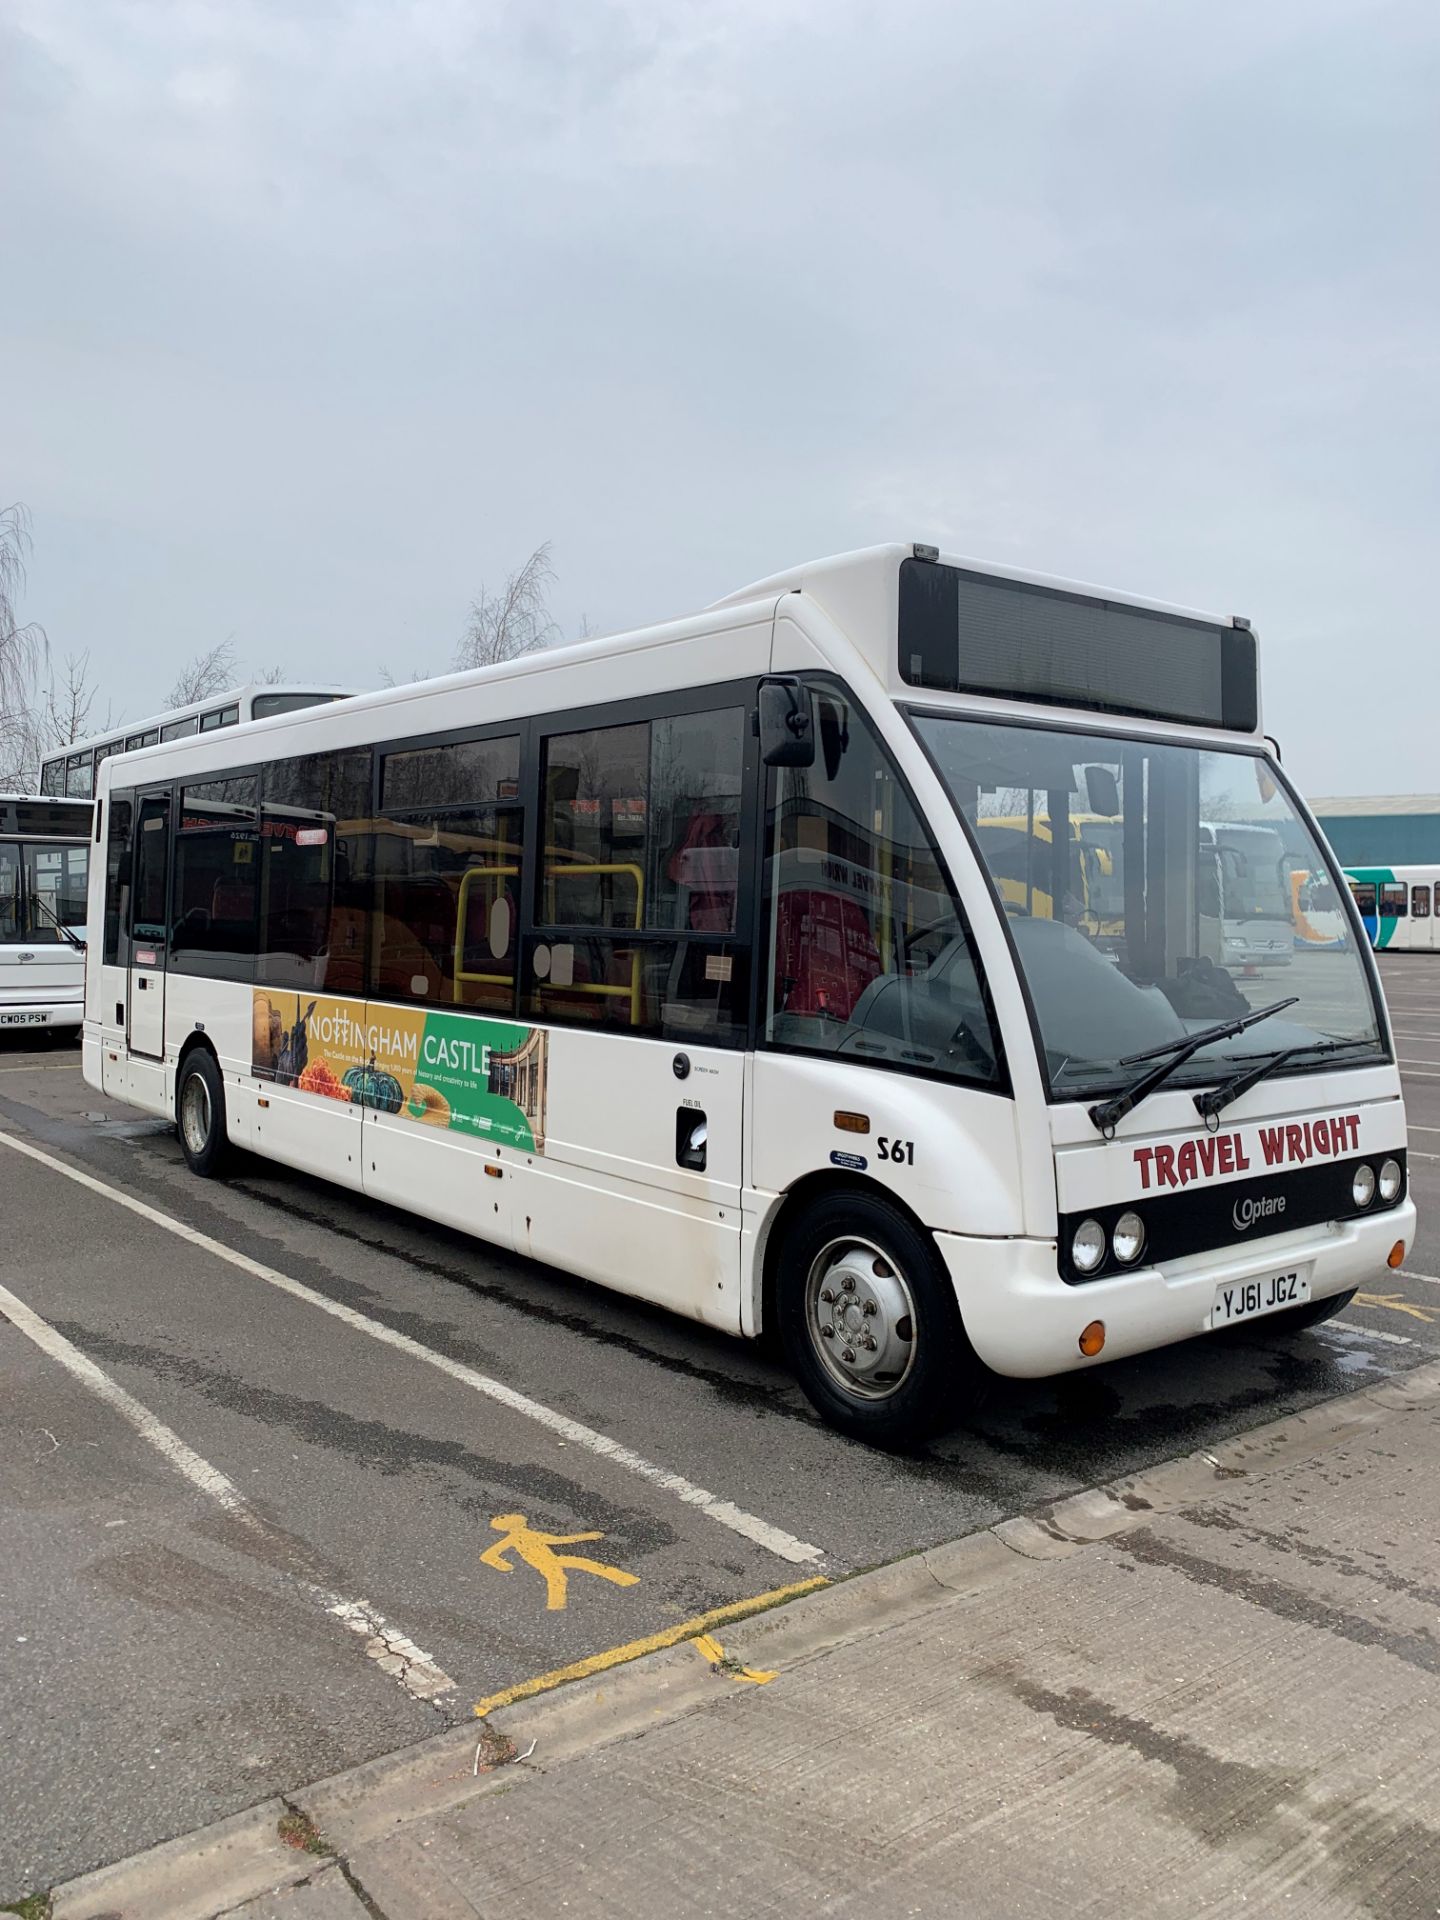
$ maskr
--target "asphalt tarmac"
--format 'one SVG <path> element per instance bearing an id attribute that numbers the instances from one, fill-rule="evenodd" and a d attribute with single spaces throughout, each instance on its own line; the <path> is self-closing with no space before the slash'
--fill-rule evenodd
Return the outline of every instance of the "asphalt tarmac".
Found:
<path id="1" fill-rule="evenodd" d="M 1383 960 L 1407 1094 L 1420 1238 L 1405 1262 L 1326 1328 L 1285 1340 L 1258 1325 L 1048 1383 L 1000 1383 L 983 1414 L 913 1459 L 876 1454 L 821 1427 L 783 1369 L 764 1353 L 283 1168 L 245 1158 L 222 1184 L 190 1176 L 173 1133 L 86 1088 L 73 1043 L 0 1040 L 0 1128 L 58 1165 L 0 1147 L 0 1288 L 0 1404 L 0 1903 L 470 1718 L 474 1704 L 554 1668 L 668 1630 L 728 1604 L 888 1560 L 1403 1370 L 1440 1351 L 1440 962 L 1440 955 Z M 37 1317 L 46 1346 L 17 1323 L 21 1308 Z"/>

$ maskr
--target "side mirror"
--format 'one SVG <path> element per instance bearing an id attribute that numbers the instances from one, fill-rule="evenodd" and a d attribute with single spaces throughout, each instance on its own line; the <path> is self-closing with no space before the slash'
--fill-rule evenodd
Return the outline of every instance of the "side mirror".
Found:
<path id="1" fill-rule="evenodd" d="M 815 760 L 815 740 L 811 698 L 798 679 L 764 680 L 759 686 L 758 723 L 762 762 L 768 766 L 811 767 Z"/>
<path id="2" fill-rule="evenodd" d="M 1116 818 L 1122 813 L 1118 782 L 1112 769 L 1102 765 L 1090 765 L 1083 770 L 1088 811 L 1103 818 Z"/>

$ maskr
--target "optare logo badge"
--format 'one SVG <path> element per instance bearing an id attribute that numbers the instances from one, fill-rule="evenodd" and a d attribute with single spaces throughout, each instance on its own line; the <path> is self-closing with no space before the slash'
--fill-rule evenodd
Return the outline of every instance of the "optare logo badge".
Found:
<path id="1" fill-rule="evenodd" d="M 1284 1196 L 1249 1198 L 1237 1201 L 1232 1208 L 1232 1223 L 1237 1232 L 1246 1232 L 1256 1221 L 1283 1213 L 1286 1207 L 1286 1200 Z"/>

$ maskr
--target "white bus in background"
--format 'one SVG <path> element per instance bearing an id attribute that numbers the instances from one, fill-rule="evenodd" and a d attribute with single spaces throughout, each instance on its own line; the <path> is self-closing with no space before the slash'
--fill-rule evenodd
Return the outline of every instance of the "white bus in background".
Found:
<path id="1" fill-rule="evenodd" d="M 127 723 L 71 744 L 43 759 L 40 770 L 40 793 L 48 797 L 92 798 L 99 766 L 111 755 L 234 726 L 347 697 L 356 689 L 280 684 L 245 685 L 190 705 L 179 707 L 142 721 Z"/>
<path id="2" fill-rule="evenodd" d="M 1286 847 L 1276 827 L 1241 821 L 1201 822 L 1201 846 L 1212 851 L 1217 865 L 1221 913 L 1221 960 L 1226 967 L 1289 966 L 1295 949 L 1295 928 Z"/>
<path id="3" fill-rule="evenodd" d="M 77 1036 L 83 1017 L 88 861 L 93 814 L 91 803 L 0 794 L 0 1034 L 23 1029 L 68 1029 Z"/>
<path id="4" fill-rule="evenodd" d="M 1284 829 L 1307 871 L 1339 875 L 1262 737 L 1256 640 L 1246 624 L 951 560 L 923 547 L 881 547 L 774 575 L 685 620 L 108 759 L 101 765 L 83 1062 L 91 1085 L 177 1123 L 189 1165 L 210 1176 L 244 1148 L 739 1335 L 776 1327 L 803 1388 L 821 1414 L 854 1436 L 899 1445 L 968 1415 L 990 1375 L 1045 1376 L 1266 1316 L 1275 1333 L 1323 1320 L 1404 1255 L 1414 1236 L 1401 1086 L 1372 957 L 1363 941 L 1298 956 L 1279 982 L 1216 964 L 1201 816 Z M 993 880 L 979 823 L 1044 816 L 1054 830 L 1031 850 L 1034 913 Z M 1078 823 L 1101 817 L 1122 852 L 1101 942 L 1073 870 Z"/>

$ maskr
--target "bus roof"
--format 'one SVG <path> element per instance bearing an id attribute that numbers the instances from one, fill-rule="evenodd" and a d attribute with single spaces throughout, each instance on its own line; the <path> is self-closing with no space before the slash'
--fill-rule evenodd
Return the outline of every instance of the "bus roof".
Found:
<path id="1" fill-rule="evenodd" d="M 796 591 L 809 593 L 845 628 L 856 615 L 862 621 L 892 614 L 899 564 L 907 558 L 922 557 L 974 573 L 1215 625 L 1235 625 L 1238 619 L 1099 586 L 944 552 L 936 548 L 893 542 L 821 558 L 758 580 L 711 604 L 717 609 Z"/>
<path id="2" fill-rule="evenodd" d="M 330 699 L 349 697 L 359 691 L 353 687 L 298 681 L 277 683 L 247 683 L 218 692 L 196 701 L 132 720 L 123 720 L 85 737 L 55 748 L 43 755 L 45 764 L 90 751 L 97 746 L 239 705 L 255 697 L 285 697 L 298 694 L 315 694 Z"/>

